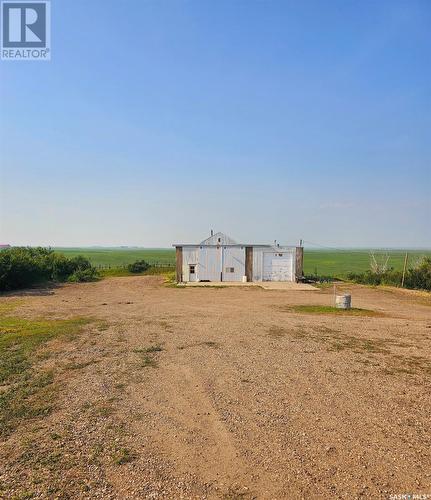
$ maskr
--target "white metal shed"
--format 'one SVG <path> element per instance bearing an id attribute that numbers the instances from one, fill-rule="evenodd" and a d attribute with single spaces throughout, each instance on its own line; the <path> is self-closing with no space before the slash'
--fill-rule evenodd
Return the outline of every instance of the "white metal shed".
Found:
<path id="1" fill-rule="evenodd" d="M 219 232 L 197 244 L 174 244 L 176 251 L 176 269 L 178 282 L 206 281 L 217 282 L 268 281 L 297 281 L 302 275 L 303 247 L 249 244 L 238 243 L 228 236 Z"/>

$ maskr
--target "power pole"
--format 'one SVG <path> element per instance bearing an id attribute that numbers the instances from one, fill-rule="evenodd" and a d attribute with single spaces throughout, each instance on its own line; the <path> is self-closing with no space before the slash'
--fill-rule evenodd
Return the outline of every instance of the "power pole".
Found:
<path id="1" fill-rule="evenodd" d="M 407 265 L 408 257 L 408 253 L 406 252 L 404 260 L 403 272 L 402 277 L 401 287 L 404 287 L 405 276 Z"/>

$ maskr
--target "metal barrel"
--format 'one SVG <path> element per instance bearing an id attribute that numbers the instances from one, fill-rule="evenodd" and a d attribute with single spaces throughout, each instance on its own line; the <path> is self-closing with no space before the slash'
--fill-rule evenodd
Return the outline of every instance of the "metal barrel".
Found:
<path id="1" fill-rule="evenodd" d="M 346 294 L 342 295 L 336 295 L 335 300 L 335 306 L 336 308 L 345 309 L 350 309 L 351 307 L 351 295 L 349 294 Z"/>

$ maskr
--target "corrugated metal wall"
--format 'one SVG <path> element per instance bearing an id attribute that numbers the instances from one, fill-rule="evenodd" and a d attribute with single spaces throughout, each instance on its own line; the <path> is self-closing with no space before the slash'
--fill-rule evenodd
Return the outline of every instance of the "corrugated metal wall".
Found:
<path id="1" fill-rule="evenodd" d="M 214 247 L 206 246 L 186 247 L 183 247 L 183 281 L 190 281 L 189 270 L 189 264 L 196 264 L 196 280 L 201 281 L 205 280 L 214 281 L 241 281 L 245 273 L 245 247 Z M 233 268 L 234 272 L 227 272 L 225 268 Z M 221 274 L 223 271 L 223 279 Z"/>
<path id="2" fill-rule="evenodd" d="M 219 247 L 201 245 L 197 246 L 183 246 L 183 281 L 190 281 L 189 272 L 189 265 L 192 264 L 196 265 L 196 280 L 201 282 L 205 280 L 219 282 L 221 278 L 225 281 L 232 281 L 241 282 L 245 272 L 245 247 L 233 246 Z M 292 266 L 292 281 L 295 281 L 296 253 L 295 247 L 275 247 L 271 248 L 265 247 L 253 246 L 253 281 L 261 281 L 271 279 L 277 280 L 281 278 L 271 274 L 277 274 L 276 270 L 268 270 L 268 265 L 271 261 L 271 254 L 273 254 L 274 260 L 282 260 L 291 258 Z M 227 272 L 225 268 L 233 268 L 234 272 Z M 266 273 L 264 273 L 264 261 L 266 260 Z M 268 255 L 265 259 L 263 254 Z M 220 276 L 223 271 L 223 277 Z"/>
<path id="3" fill-rule="evenodd" d="M 260 247 L 253 247 L 253 281 L 262 281 L 263 267 L 263 253 L 264 249 Z"/>
<path id="4" fill-rule="evenodd" d="M 183 281 L 187 282 L 190 281 L 189 272 L 189 264 L 193 264 L 197 265 L 199 261 L 199 247 L 183 247 Z"/>
<path id="5" fill-rule="evenodd" d="M 293 247 L 275 247 L 271 248 L 259 247 L 253 247 L 253 281 L 264 281 L 264 254 L 268 255 L 273 253 L 275 259 L 280 258 L 278 254 L 282 254 L 285 258 L 288 254 L 291 256 L 293 269 L 292 270 L 292 281 L 296 280 L 295 279 L 295 259 L 296 249 Z M 265 277 L 268 279 L 268 276 Z"/>
<path id="6" fill-rule="evenodd" d="M 232 281 L 241 282 L 245 273 L 245 247 L 223 247 L 223 281 Z M 233 268 L 235 272 L 228 272 L 227 269 L 229 268 Z"/>
<path id="7" fill-rule="evenodd" d="M 295 281 L 294 264 L 294 255 L 290 252 L 265 252 L 263 262 L 263 281 Z"/>
<path id="8" fill-rule="evenodd" d="M 197 270 L 197 278 L 201 281 L 205 280 L 214 281 L 220 281 L 221 279 L 222 262 L 221 255 L 221 247 L 215 247 L 203 246 L 198 248 L 199 254 L 199 264 Z"/>

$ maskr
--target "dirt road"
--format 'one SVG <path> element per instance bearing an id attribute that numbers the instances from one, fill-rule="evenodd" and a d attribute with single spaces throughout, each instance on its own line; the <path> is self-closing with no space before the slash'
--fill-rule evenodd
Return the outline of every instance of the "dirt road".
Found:
<path id="1" fill-rule="evenodd" d="M 77 339 L 67 342 L 60 339 L 50 342 L 40 362 L 54 368 L 59 388 L 55 409 L 50 415 L 27 423 L 0 444 L 1 484 L 6 497 L 115 498 L 332 498 L 383 497 L 401 493 L 431 494 L 431 301 L 417 294 L 349 286 L 355 307 L 376 311 L 378 315 L 348 316 L 298 313 L 291 306 L 331 303 L 331 289 L 314 292 L 263 290 L 255 287 L 179 289 L 164 286 L 156 276 L 131 278 L 114 278 L 91 284 L 67 285 L 45 293 L 20 294 L 21 305 L 15 310 L 20 316 L 54 318 L 90 317 L 95 319 Z M 0 301 L 16 300 L 16 296 L 0 298 Z"/>

